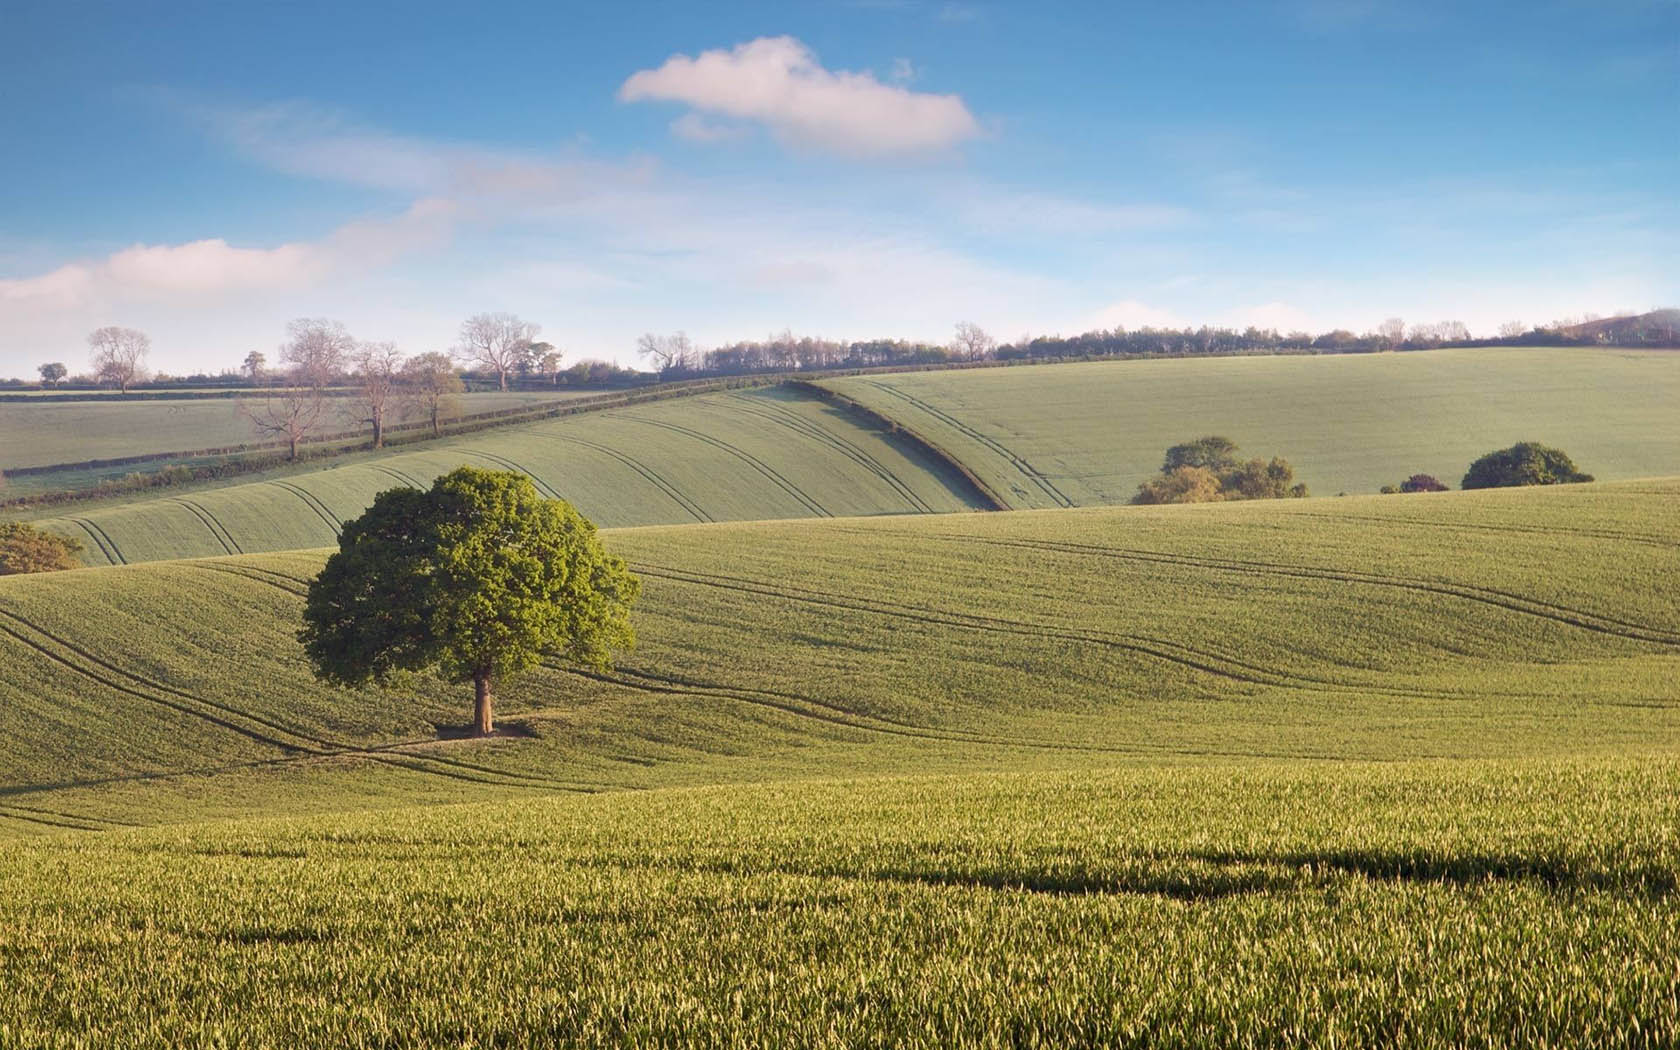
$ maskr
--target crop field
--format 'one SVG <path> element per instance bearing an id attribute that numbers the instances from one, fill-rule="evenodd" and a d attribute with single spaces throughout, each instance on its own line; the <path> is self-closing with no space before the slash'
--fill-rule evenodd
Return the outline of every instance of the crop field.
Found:
<path id="1" fill-rule="evenodd" d="M 1456 487 L 1470 461 L 1488 451 L 1528 439 L 1565 448 L 1583 470 L 1603 480 L 1674 474 L 1680 464 L 1680 355 L 1673 352 L 1581 349 L 1464 349 L 1404 353 L 1115 362 L 899 374 L 829 380 L 823 384 L 913 429 L 958 458 L 1011 506 L 1022 509 L 1125 503 L 1160 466 L 1165 447 L 1209 433 L 1230 437 L 1250 456 L 1284 456 L 1315 495 L 1369 492 L 1424 471 Z"/>
<path id="2" fill-rule="evenodd" d="M 230 446 L 271 439 L 255 435 L 248 420 L 239 415 L 235 398 L 175 399 L 120 401 L 96 395 L 82 401 L 0 402 L 0 472 L 13 469 Z M 533 392 L 490 392 L 466 394 L 461 396 L 461 414 L 482 413 L 597 393 L 593 391 L 558 390 Z M 332 432 L 357 430 L 360 425 L 349 416 L 352 399 L 335 397 L 328 403 L 332 421 L 324 429 Z"/>
<path id="3" fill-rule="evenodd" d="M 919 513 L 970 509 L 978 505 L 960 477 L 905 439 L 865 424 L 821 401 L 780 387 L 740 392 L 701 395 L 528 424 L 437 442 L 416 450 L 346 457 L 325 468 L 117 505 L 102 505 L 41 522 L 84 543 L 91 565 L 316 547 L 335 542 L 338 524 L 359 514 L 379 491 L 399 485 L 423 486 L 462 463 L 528 473 L 546 495 L 562 495 L 604 526 L 800 517 Z"/>
<path id="4" fill-rule="evenodd" d="M 1665 583 L 1680 572 L 1680 479 L 1554 488 L 1238 504 L 717 524 L 611 530 L 605 538 L 644 578 L 639 647 L 605 675 L 547 667 L 499 690 L 502 737 L 454 740 L 470 709 L 466 690 L 418 676 L 386 691 L 331 689 L 312 680 L 294 641 L 303 590 L 324 552 L 219 557 L 0 579 L 0 961 L 0 1043 L 26 1045 L 624 1045 L 1001 1046 L 1152 1045 L 1670 1046 L 1680 1037 L 1680 606 Z"/>

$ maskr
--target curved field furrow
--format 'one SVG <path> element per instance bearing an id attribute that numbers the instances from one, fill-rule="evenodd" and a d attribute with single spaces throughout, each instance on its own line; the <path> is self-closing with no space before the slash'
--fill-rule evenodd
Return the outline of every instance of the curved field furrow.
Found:
<path id="1" fill-rule="evenodd" d="M 774 402 L 734 394 L 730 396 L 738 405 L 740 410 L 807 437 L 836 450 L 878 477 L 899 493 L 914 510 L 923 513 L 934 513 L 933 508 L 896 475 L 858 446 L 803 419 Z"/>
<path id="2" fill-rule="evenodd" d="M 617 412 L 616 417 L 682 434 L 717 448 L 747 464 L 789 494 L 818 517 L 831 517 L 830 513 L 801 489 L 759 458 L 736 446 L 691 428 L 626 412 Z"/>
<path id="3" fill-rule="evenodd" d="M 734 590 L 801 603 L 949 627 L 1084 643 L 1122 650 L 1228 680 L 1259 686 L 1362 692 L 1397 696 L 1441 698 L 1442 694 L 1363 683 L 1340 682 L 1279 671 L 1167 640 L 1129 636 L 1124 637 L 990 616 L 945 613 L 923 607 L 899 605 L 872 599 L 849 599 L 792 590 L 761 581 L 711 575 L 636 562 L 631 567 L 642 574 L 695 585 Z"/>
<path id="4" fill-rule="evenodd" d="M 714 520 L 690 498 L 648 466 L 631 456 L 616 449 L 567 434 L 562 434 L 559 439 L 586 447 L 609 457 L 631 469 L 676 503 L 698 522 L 710 522 Z"/>
<path id="5" fill-rule="evenodd" d="M 1587 630 L 1653 644 L 1680 647 L 1680 634 L 1503 590 L 1451 582 L 1356 571 L 1268 562 L 1211 558 L 1056 541 L 1009 539 L 941 532 L 941 538 L 960 542 L 985 544 L 1189 567 L 1218 571 L 1325 580 L 1420 591 L 1477 602 Z"/>
<path id="6" fill-rule="evenodd" d="M 904 391 L 881 382 L 870 380 L 866 384 L 910 404 L 1001 456 L 1036 485 L 1058 506 L 1066 508 L 1076 504 L 1044 474 L 1026 460 L 999 442 L 944 411 Z"/>
<path id="7" fill-rule="evenodd" d="M 563 498 L 560 493 L 544 480 L 533 472 L 510 459 L 479 449 L 468 449 L 465 453 L 486 460 L 497 467 L 514 471 L 530 479 L 543 495 L 551 499 Z"/>
<path id="8" fill-rule="evenodd" d="M 127 560 L 115 543 L 100 525 L 85 517 L 68 518 L 91 536 L 100 550 L 112 564 L 127 564 Z"/>
<path id="9" fill-rule="evenodd" d="M 296 495 L 304 504 L 332 529 L 336 537 L 342 526 L 342 522 L 335 520 L 332 514 L 319 499 L 300 486 L 281 480 L 275 480 L 268 483 Z"/>
<path id="10" fill-rule="evenodd" d="M 201 521 L 217 542 L 229 555 L 242 553 L 237 544 L 213 519 L 203 507 L 182 497 L 170 497 L 171 501 L 185 508 Z"/>
<path id="11" fill-rule="evenodd" d="M 1595 528 L 1575 526 L 1562 530 L 1551 528 L 1522 526 L 1511 524 L 1474 523 L 1444 519 L 1417 518 L 1393 515 L 1362 515 L 1333 511 L 1324 512 L 1315 510 L 1309 512 L 1317 517 L 1382 524 L 1392 523 L 1441 530 L 1506 534 L 1529 536 L 1557 536 L 1561 531 L 1573 536 L 1587 537 L 1619 543 L 1633 543 L 1672 550 L 1680 546 L 1680 541 L 1656 536 Z"/>

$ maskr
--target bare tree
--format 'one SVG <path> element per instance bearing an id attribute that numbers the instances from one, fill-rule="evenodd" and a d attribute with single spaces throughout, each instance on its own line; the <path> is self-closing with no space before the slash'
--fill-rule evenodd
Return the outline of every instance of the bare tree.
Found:
<path id="1" fill-rule="evenodd" d="M 1514 320 L 1503 323 L 1499 326 L 1498 333 L 1500 337 L 1508 339 L 1519 338 L 1527 333 L 1528 327 L 1521 321 Z"/>
<path id="2" fill-rule="evenodd" d="M 521 363 L 529 359 L 531 345 L 541 327 L 509 313 L 487 313 L 472 316 L 462 323 L 457 355 L 463 360 L 497 372 L 501 390 L 506 391 L 508 375 L 518 370 Z"/>
<path id="3" fill-rule="evenodd" d="M 357 345 L 350 357 L 357 393 L 353 403 L 359 422 L 371 424 L 374 449 L 382 448 L 387 419 L 396 408 L 404 359 L 393 342 L 365 342 Z"/>
<path id="4" fill-rule="evenodd" d="M 437 352 L 418 354 L 404 363 L 401 370 L 405 401 L 405 410 L 423 414 L 429 419 L 434 436 L 441 435 L 441 417 L 457 414 L 464 385 L 456 372 L 454 362 L 448 354 Z"/>
<path id="5" fill-rule="evenodd" d="M 285 384 L 273 388 L 257 399 L 241 399 L 238 404 L 238 412 L 250 422 L 258 434 L 278 437 L 288 441 L 290 460 L 297 460 L 299 443 L 320 426 L 326 415 L 326 397 L 321 389 L 292 377 Z"/>
<path id="6" fill-rule="evenodd" d="M 983 359 L 996 348 L 996 341 L 982 328 L 971 322 L 963 321 L 955 325 L 955 334 L 950 344 L 950 349 L 958 356 L 971 361 Z"/>
<path id="7" fill-rule="evenodd" d="M 262 379 L 266 371 L 267 359 L 265 355 L 257 351 L 252 351 L 245 358 L 242 365 L 242 371 L 254 382 Z"/>
<path id="8" fill-rule="evenodd" d="M 116 383 L 125 394 L 132 383 L 144 376 L 144 361 L 150 349 L 150 338 L 139 330 L 115 326 L 106 326 L 96 330 L 87 337 L 92 351 L 92 364 L 99 381 Z"/>
<path id="9" fill-rule="evenodd" d="M 662 373 L 682 370 L 692 367 L 697 356 L 694 345 L 684 331 L 679 331 L 671 335 L 661 337 L 648 332 L 637 340 L 637 352 L 639 356 L 650 359 L 656 363 Z"/>
<path id="10" fill-rule="evenodd" d="M 1382 339 L 1388 349 L 1393 349 L 1403 343 L 1406 327 L 1404 321 L 1398 317 L 1392 317 L 1383 321 L 1377 328 L 1377 333 Z"/>
<path id="11" fill-rule="evenodd" d="M 322 391 L 343 373 L 346 359 L 357 345 L 341 322 L 316 318 L 299 318 L 288 323 L 288 340 L 280 349 L 280 359 L 288 368 L 292 382 Z"/>

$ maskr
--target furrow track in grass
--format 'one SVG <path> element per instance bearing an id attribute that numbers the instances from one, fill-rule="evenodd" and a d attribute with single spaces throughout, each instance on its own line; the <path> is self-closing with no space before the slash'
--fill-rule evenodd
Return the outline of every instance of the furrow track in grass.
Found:
<path id="1" fill-rule="evenodd" d="M 784 476 L 755 456 L 734 445 L 700 431 L 664 421 L 651 419 L 630 413 L 620 412 L 615 415 L 620 418 L 682 434 L 712 446 L 746 463 L 819 517 L 832 517 L 831 513 Z"/>
<path id="2" fill-rule="evenodd" d="M 699 522 L 711 522 L 715 520 L 680 490 L 648 466 L 628 454 L 607 446 L 566 434 L 560 435 L 560 439 L 592 449 L 616 460 L 641 476 Z"/>
<path id="3" fill-rule="evenodd" d="M 850 599 L 738 577 L 727 577 L 636 562 L 631 567 L 638 573 L 689 584 L 731 590 L 812 605 L 976 631 L 993 631 L 1027 637 L 1092 644 L 1125 651 L 1249 685 L 1322 691 L 1357 692 L 1401 697 L 1453 699 L 1459 694 L 1423 690 L 1405 689 L 1373 683 L 1337 681 L 1269 668 L 1228 655 L 1148 636 L 1110 634 L 992 616 L 955 613 L 870 599 Z"/>
<path id="4" fill-rule="evenodd" d="M 1680 633 L 1489 587 L 1367 572 L 1269 562 L 1213 558 L 1058 541 L 1011 539 L 944 532 L 925 534 L 953 542 L 974 543 L 1168 565 L 1244 574 L 1325 580 L 1427 592 L 1488 605 L 1587 630 L 1652 644 L 1680 647 Z M 870 530 L 871 535 L 892 530 Z"/>
<path id="5" fill-rule="evenodd" d="M 1001 456 L 1041 489 L 1058 507 L 1069 508 L 1075 506 L 1074 502 L 1044 474 L 1026 460 L 1002 444 L 940 409 L 889 384 L 868 379 L 867 385 L 898 398 L 937 419 Z"/>
<path id="6" fill-rule="evenodd" d="M 659 694 L 693 696 L 731 700 L 845 728 L 890 735 L 993 747 L 1136 756 L 1157 755 L 1258 758 L 1303 756 L 1292 754 L 1180 747 L 1140 742 L 1128 746 L 1051 741 L 1022 737 L 999 737 L 962 729 L 937 727 L 863 713 L 794 693 L 698 681 L 616 667 L 611 674 L 546 662 L 544 667 L 601 682 Z"/>
<path id="7" fill-rule="evenodd" d="M 225 564 L 205 562 L 187 563 L 198 568 L 234 576 L 280 589 L 299 598 L 307 597 L 307 582 L 285 574 L 251 565 L 234 566 Z M 298 584 L 296 588 L 286 585 L 289 583 Z"/>
<path id="8" fill-rule="evenodd" d="M 116 691 L 194 717 L 269 746 L 315 758 L 359 757 L 417 771 L 507 786 L 555 787 L 567 790 L 594 790 L 569 781 L 498 769 L 440 756 L 415 754 L 388 755 L 381 752 L 433 742 L 414 739 L 376 749 L 332 740 L 229 705 L 129 672 L 94 655 L 10 611 L 0 608 L 0 616 L 13 624 L 0 623 L 0 634 L 7 635 L 62 667 Z M 97 672 L 52 649 L 54 644 L 102 670 Z M 20 627 L 48 640 L 48 645 L 25 635 Z M 486 774 L 503 780 L 486 780 L 460 771 Z M 232 719 L 242 719 L 264 729 L 253 729 Z M 410 763 L 431 763 L 446 769 Z"/>
<path id="9" fill-rule="evenodd" d="M 127 564 L 127 560 L 122 554 L 119 548 L 101 526 L 87 518 L 75 517 L 68 519 L 83 529 L 92 539 L 103 555 L 113 564 Z"/>
<path id="10" fill-rule="evenodd" d="M 342 522 L 335 520 L 330 510 L 313 494 L 299 486 L 283 480 L 274 480 L 268 483 L 290 492 L 302 500 L 307 507 L 321 518 L 332 530 L 336 537 L 342 526 Z"/>
<path id="11" fill-rule="evenodd" d="M 392 477 L 406 486 L 423 490 L 428 487 L 405 472 L 386 465 L 376 465 L 375 469 Z"/>
<path id="12" fill-rule="evenodd" d="M 877 476 L 903 497 L 912 508 L 923 513 L 933 513 L 933 508 L 895 474 L 864 450 L 836 434 L 809 422 L 784 407 L 773 402 L 736 393 L 729 396 L 738 404 L 740 411 L 759 417 L 833 448 Z"/>
<path id="13" fill-rule="evenodd" d="M 1360 515 L 1336 511 L 1323 512 L 1311 511 L 1309 516 L 1319 519 L 1373 522 L 1381 524 L 1396 523 L 1431 529 L 1453 530 L 1502 534 L 1565 537 L 1584 537 L 1619 542 L 1629 542 L 1671 550 L 1680 547 L 1680 542 L 1643 534 L 1595 528 L 1569 527 L 1565 529 L 1553 529 L 1541 527 L 1442 520 L 1386 515 Z"/>
<path id="14" fill-rule="evenodd" d="M 200 505 L 184 497 L 170 497 L 171 501 L 183 506 L 199 519 L 229 555 L 243 553 L 237 542 L 221 523 L 216 520 L 212 514 Z"/>
<path id="15" fill-rule="evenodd" d="M 62 830 L 91 831 L 107 830 L 106 828 L 83 818 L 77 818 L 59 814 L 44 815 L 47 811 L 31 810 L 9 805 L 0 805 L 0 818 L 4 818 Z"/>
<path id="16" fill-rule="evenodd" d="M 488 461 L 499 467 L 513 471 L 527 477 L 545 495 L 551 499 L 559 499 L 563 498 L 558 491 L 534 473 L 508 458 L 478 449 L 467 449 L 466 453 Z"/>

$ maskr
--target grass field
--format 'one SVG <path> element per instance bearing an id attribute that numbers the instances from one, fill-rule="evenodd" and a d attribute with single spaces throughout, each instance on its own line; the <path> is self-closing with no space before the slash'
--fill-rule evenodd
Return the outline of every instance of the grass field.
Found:
<path id="1" fill-rule="evenodd" d="M 150 564 L 0 580 L 0 835 L 12 836 L 0 856 L 0 1042 L 26 1045 L 1140 1045 L 1670 1046 L 1680 1035 L 1680 691 L 1680 608 L 1666 584 L 1680 569 L 1680 480 L 1407 497 L 643 528 L 606 534 L 645 579 L 640 648 L 606 676 L 545 669 L 500 693 L 506 736 L 482 743 L 437 738 L 468 718 L 466 691 L 419 679 L 384 694 L 314 684 L 290 639 L 316 552 Z"/>
<path id="2" fill-rule="evenodd" d="M 1674 474 L 1680 461 L 1680 352 L 1587 349 L 1469 349 L 1363 355 L 1258 357 L 1120 362 L 900 374 L 825 381 L 826 385 L 913 428 L 960 459 L 1010 505 L 1021 509 L 1124 503 L 1159 466 L 1166 446 L 1213 432 L 1234 439 L 1248 455 L 1286 457 L 1315 495 L 1368 492 L 1424 471 L 1456 487 L 1470 461 L 1488 451 L 1528 439 L 1563 447 L 1584 471 L 1608 479 Z"/>
<path id="3" fill-rule="evenodd" d="M 379 491 L 399 485 L 424 485 L 462 463 L 528 472 L 546 495 L 563 495 L 603 526 L 661 523 L 951 511 L 977 505 L 953 472 L 902 438 L 865 424 L 817 399 L 778 387 L 743 392 L 700 395 L 512 427 L 427 444 L 421 449 L 344 457 L 319 470 L 95 508 L 42 522 L 83 542 L 90 564 L 115 563 L 323 546 L 335 540 L 338 523 L 359 514 Z"/>
<path id="4" fill-rule="evenodd" d="M 238 414 L 236 398 L 112 401 L 93 398 L 77 402 L 0 403 L 0 472 L 13 469 L 230 446 L 270 439 L 255 435 L 248 420 Z M 557 390 L 550 392 L 475 393 L 461 396 L 461 414 L 485 413 L 599 392 Z M 352 398 L 333 398 L 328 404 L 335 414 L 325 431 L 355 431 L 360 425 L 347 417 Z"/>

